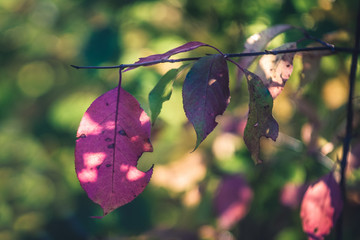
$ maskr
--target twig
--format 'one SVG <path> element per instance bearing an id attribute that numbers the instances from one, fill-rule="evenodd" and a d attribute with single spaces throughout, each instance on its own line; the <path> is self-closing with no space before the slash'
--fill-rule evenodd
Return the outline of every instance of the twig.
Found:
<path id="1" fill-rule="evenodd" d="M 355 82 L 357 66 L 359 52 L 360 46 L 360 5 L 358 2 L 358 9 L 356 25 L 355 46 L 354 50 L 352 54 L 352 59 L 350 72 L 349 79 L 349 93 L 347 107 L 347 112 L 346 131 L 344 140 L 343 145 L 343 152 L 341 164 L 340 175 L 340 185 L 343 201 L 345 206 L 346 200 L 346 181 L 345 172 L 347 165 L 347 156 L 350 148 L 350 144 L 352 135 L 353 111 L 353 98 L 355 86 Z M 336 240 L 342 240 L 343 222 L 343 214 L 342 212 L 337 223 L 337 229 Z"/>
<path id="2" fill-rule="evenodd" d="M 359 49 L 336 47 L 328 46 L 330 47 L 317 47 L 301 48 L 282 50 L 275 51 L 267 50 L 259 52 L 247 53 L 227 54 L 223 54 L 225 58 L 242 57 L 255 56 L 266 55 L 270 55 L 268 54 L 274 55 L 287 53 L 302 52 L 319 51 L 323 51 L 330 50 L 336 52 L 346 52 L 350 53 L 354 52 L 359 53 Z M 123 64 L 112 66 L 81 66 L 71 65 L 71 67 L 78 69 L 112 69 L 116 68 L 123 69 L 131 67 L 147 66 L 156 64 L 161 63 L 171 63 L 189 61 L 193 61 L 198 60 L 202 57 L 194 57 L 190 58 L 170 59 L 163 59 L 159 60 L 140 63 L 128 64 Z"/>

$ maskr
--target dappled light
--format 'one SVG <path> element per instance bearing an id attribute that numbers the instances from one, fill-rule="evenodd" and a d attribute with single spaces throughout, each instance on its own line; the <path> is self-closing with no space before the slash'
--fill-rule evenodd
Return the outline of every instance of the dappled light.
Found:
<path id="1" fill-rule="evenodd" d="M 256 0 L 248 1 L 226 0 L 166 0 L 52 1 L 0 0 L 0 74 L 0 240 L 127 239 L 231 240 L 240 239 L 283 240 L 301 240 L 316 234 L 336 239 L 335 221 L 339 213 L 338 195 L 329 197 L 339 179 L 327 185 L 323 177 L 332 170 L 339 171 L 345 135 L 351 59 L 350 49 L 354 47 L 357 1 L 307 0 Z M 343 239 L 358 239 L 360 235 L 360 216 L 359 73 L 358 69 L 354 97 L 354 116 L 346 174 L 346 198 L 343 219 Z M 119 105 L 118 100 L 119 69 L 74 69 L 70 65 L 113 66 L 138 63 L 125 69 L 121 85 Z M 328 48 L 323 50 L 274 54 L 278 48 L 287 50 L 297 48 Z M 228 55 L 241 53 L 251 55 L 235 57 Z M 257 72 L 259 61 L 264 74 Z M 165 63 L 141 65 L 150 61 Z M 305 234 L 302 228 L 301 211 L 303 216 Z M 232 63 L 238 63 L 245 73 Z M 317 204 L 323 200 L 323 208 Z"/>

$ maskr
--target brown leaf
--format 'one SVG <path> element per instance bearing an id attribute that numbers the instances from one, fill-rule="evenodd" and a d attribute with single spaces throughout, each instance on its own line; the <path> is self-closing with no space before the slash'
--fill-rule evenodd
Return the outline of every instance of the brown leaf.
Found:
<path id="1" fill-rule="evenodd" d="M 259 33 L 254 34 L 247 39 L 244 47 L 245 47 L 243 53 L 250 53 L 262 51 L 271 40 L 278 35 L 292 28 L 293 28 L 293 26 L 285 24 L 281 25 L 276 25 L 270 28 L 266 29 Z M 239 64 L 242 68 L 247 69 L 255 59 L 256 57 L 257 56 L 252 56 L 250 57 L 244 57 L 240 59 Z M 237 79 L 241 80 L 244 75 L 243 71 L 239 71 Z"/>
<path id="2" fill-rule="evenodd" d="M 284 54 L 270 55 L 265 55 L 260 58 L 258 68 L 256 72 L 257 74 L 262 80 L 264 84 L 268 89 L 274 100 L 280 93 L 281 93 L 287 81 L 290 77 L 293 69 L 293 60 L 295 53 L 288 53 Z M 297 48 L 295 42 L 290 42 L 292 43 L 287 43 L 279 47 L 280 48 L 273 49 L 273 51 L 293 49 Z"/>

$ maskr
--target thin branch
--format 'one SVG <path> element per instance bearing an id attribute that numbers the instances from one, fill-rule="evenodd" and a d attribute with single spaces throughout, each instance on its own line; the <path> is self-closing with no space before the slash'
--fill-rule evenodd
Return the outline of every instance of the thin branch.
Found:
<path id="1" fill-rule="evenodd" d="M 340 185 L 343 201 L 345 206 L 346 200 L 346 181 L 345 172 L 347 165 L 347 156 L 350 148 L 350 144 L 352 135 L 353 113 L 353 104 L 356 74 L 357 68 L 358 59 L 360 47 L 360 4 L 358 4 L 358 8 L 355 40 L 355 48 L 352 54 L 352 58 L 349 79 L 349 93 L 347 107 L 347 112 L 346 131 L 344 140 L 343 145 L 343 152 L 341 164 L 340 175 Z M 343 223 L 343 213 L 341 213 L 340 217 L 337 224 L 337 240 L 342 240 Z"/>
<path id="2" fill-rule="evenodd" d="M 346 52 L 350 53 L 354 52 L 359 53 L 359 49 L 336 47 L 328 46 L 330 47 L 317 47 L 301 48 L 282 50 L 275 51 L 267 50 L 259 52 L 248 53 L 228 54 L 223 54 L 225 58 L 242 57 L 254 56 L 267 55 L 274 55 L 288 53 L 300 52 L 323 51 L 328 51 L 330 50 L 336 52 Z M 124 64 L 112 66 L 81 66 L 71 65 L 71 67 L 78 69 L 111 69 L 118 68 L 122 70 L 126 68 L 132 67 L 147 66 L 162 63 L 171 63 L 189 61 L 193 61 L 198 60 L 202 57 L 194 57 L 190 58 L 170 59 L 163 59 L 159 60 L 140 63 L 128 64 Z"/>
<path id="3" fill-rule="evenodd" d="M 112 66 L 83 66 L 69 65 L 72 67 L 78 69 L 110 69 L 119 68 L 122 70 L 126 68 L 132 67 L 147 66 L 156 64 L 161 63 L 173 63 L 177 62 L 190 61 L 198 60 L 201 58 L 199 57 L 194 57 L 192 58 L 171 59 L 165 59 L 153 61 L 145 62 L 141 63 L 127 64 L 123 64 Z"/>

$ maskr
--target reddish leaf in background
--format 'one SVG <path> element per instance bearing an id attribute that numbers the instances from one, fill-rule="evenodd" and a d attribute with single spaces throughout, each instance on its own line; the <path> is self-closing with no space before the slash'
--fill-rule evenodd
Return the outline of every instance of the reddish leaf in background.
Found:
<path id="1" fill-rule="evenodd" d="M 230 100 L 229 79 L 227 63 L 222 55 L 212 55 L 203 57 L 195 63 L 187 75 L 185 79 L 182 92 L 183 96 L 183 106 L 187 117 L 194 127 L 197 135 L 197 141 L 194 151 L 199 145 L 216 126 L 217 122 L 215 120 L 216 116 L 224 113 Z"/>
<path id="2" fill-rule="evenodd" d="M 278 35 L 294 27 L 290 26 L 292 25 L 288 25 L 282 24 L 284 25 L 276 25 L 270 28 L 266 29 L 259 33 L 254 34 L 247 39 L 244 47 L 245 47 L 244 51 L 241 53 L 250 53 L 262 51 L 271 40 Z M 255 59 L 257 57 L 255 56 L 251 56 L 249 57 L 245 57 L 241 58 L 239 64 L 242 68 L 247 69 Z M 238 71 L 238 80 L 242 79 L 244 73 L 242 71 Z"/>
<path id="3" fill-rule="evenodd" d="M 280 93 L 281 93 L 287 81 L 290 77 L 293 70 L 293 59 L 296 53 L 285 53 L 287 54 L 269 55 L 265 55 L 260 58 L 258 68 L 256 73 L 262 80 L 264 84 L 268 89 L 274 100 Z M 276 51 L 283 50 L 296 49 L 296 42 L 286 43 L 278 48 L 272 50 Z"/>
<path id="4" fill-rule="evenodd" d="M 251 153 L 253 160 L 257 163 L 261 163 L 262 161 L 259 156 L 260 152 L 260 138 L 264 136 L 270 138 L 274 141 L 278 138 L 279 126 L 275 119 L 273 118 L 272 113 L 273 103 L 273 99 L 268 90 L 264 85 L 260 78 L 256 75 L 250 72 L 245 70 L 246 75 L 248 83 L 248 88 L 250 96 L 249 107 L 249 111 L 248 118 L 244 133 L 244 141 L 247 147 Z"/>
<path id="5" fill-rule="evenodd" d="M 340 188 L 333 175 L 333 172 L 330 173 L 322 177 L 316 182 L 308 187 L 307 191 L 306 191 L 302 201 L 300 214 L 302 221 L 303 231 L 308 235 L 309 239 L 314 239 L 319 240 L 324 238 L 324 236 L 329 234 L 332 228 L 336 222 L 342 210 L 343 204 Z"/>
<path id="6" fill-rule="evenodd" d="M 134 64 L 139 64 L 147 62 L 157 61 L 162 60 L 166 60 L 170 58 L 173 55 L 184 52 L 190 51 L 202 46 L 207 46 L 211 47 L 210 45 L 203 43 L 195 41 L 192 41 L 173 49 L 168 51 L 168 52 L 161 54 L 157 54 L 148 56 L 143 58 L 139 58 L 139 60 Z M 130 67 L 123 71 L 124 72 L 137 68 L 138 67 Z"/>
<path id="7" fill-rule="evenodd" d="M 252 189 L 248 185 L 246 181 L 242 176 L 238 175 L 234 175 L 232 176 L 227 176 L 222 179 L 217 189 L 214 200 L 214 205 L 217 216 L 218 222 L 219 227 L 226 230 L 231 228 L 235 224 L 239 221 L 248 213 L 251 203 L 253 196 Z"/>
<path id="8" fill-rule="evenodd" d="M 283 205 L 294 209 L 298 207 L 300 207 L 299 206 L 304 194 L 307 187 L 306 185 L 301 185 L 290 182 L 288 182 L 283 186 L 280 197 L 280 200 Z"/>
<path id="9" fill-rule="evenodd" d="M 136 168 L 138 159 L 144 152 L 152 152 L 152 146 L 149 139 L 151 125 L 148 117 L 134 97 L 121 88 L 115 88 L 102 95 L 94 101 L 85 113 L 78 128 L 75 152 L 75 164 L 77 176 L 81 185 L 88 195 L 91 200 L 98 204 L 103 208 L 104 216 L 119 207 L 131 201 L 143 191 L 150 179 L 153 171 L 152 168 L 144 173 Z"/>

